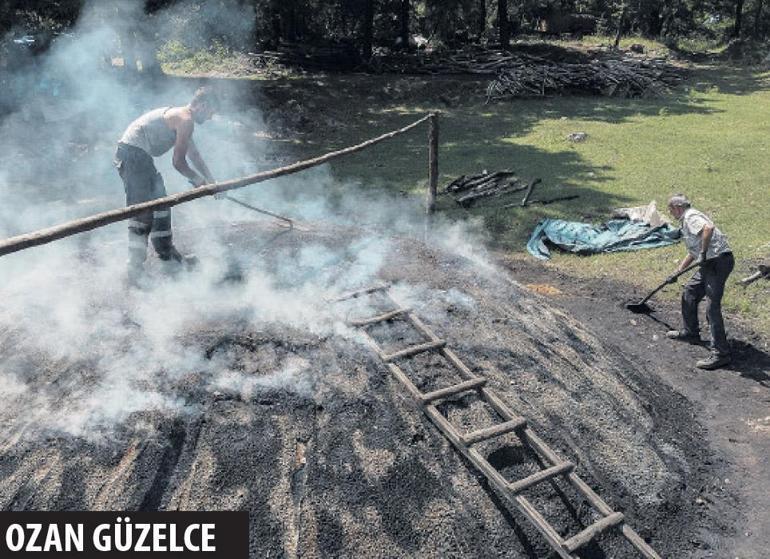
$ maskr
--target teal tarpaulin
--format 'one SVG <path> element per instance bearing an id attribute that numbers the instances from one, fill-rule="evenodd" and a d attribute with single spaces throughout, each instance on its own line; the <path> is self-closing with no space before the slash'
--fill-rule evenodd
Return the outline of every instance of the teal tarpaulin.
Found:
<path id="1" fill-rule="evenodd" d="M 660 247 L 674 244 L 680 240 L 680 230 L 668 224 L 652 227 L 644 222 L 621 219 L 609 221 L 601 225 L 597 225 L 553 219 L 543 219 L 535 228 L 527 244 L 527 250 L 537 258 L 545 260 L 550 259 L 550 251 L 546 245 L 547 241 L 567 251 L 585 255 L 606 252 L 629 251 Z"/>

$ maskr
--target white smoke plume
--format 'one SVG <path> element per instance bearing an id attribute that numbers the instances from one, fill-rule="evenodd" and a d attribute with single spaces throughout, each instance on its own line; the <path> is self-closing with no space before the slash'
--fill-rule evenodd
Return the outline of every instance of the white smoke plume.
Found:
<path id="1" fill-rule="evenodd" d="M 241 190 L 236 195 L 251 203 L 301 220 L 361 226 L 361 235 L 333 243 L 310 243 L 284 259 L 264 259 L 269 245 L 253 252 L 227 244 L 230 224 L 254 220 L 256 214 L 223 200 L 206 199 L 173 209 L 175 233 L 183 251 L 195 251 L 202 259 L 198 271 L 167 280 L 154 268 L 156 281 L 146 292 L 125 291 L 126 224 L 120 223 L 0 259 L 0 397 L 7 405 L 1 433 L 9 439 L 50 430 L 81 436 L 98 436 L 137 411 L 156 410 L 171 413 L 194 413 L 193 406 L 180 394 L 164 388 L 198 374 L 208 391 L 229 391 L 248 397 L 265 388 L 292 390 L 311 397 L 313 364 L 298 357 L 279 363 L 273 373 L 256 377 L 229 369 L 227 363 L 205 354 L 206 347 L 187 338 L 202 324 L 241 322 L 254 330 L 277 324 L 321 336 L 355 336 L 327 299 L 337 293 L 374 283 L 391 246 L 390 235 L 424 235 L 421 205 L 413 199 L 357 194 L 357 185 L 344 185 L 346 196 L 332 202 L 328 192 L 341 188 L 326 166 Z M 185 28 L 179 24 L 185 4 L 147 19 L 139 2 L 95 1 L 87 4 L 75 29 L 32 64 L 21 64 L 8 72 L 5 105 L 16 107 L 0 121 L 0 236 L 7 237 L 125 205 L 122 184 L 111 163 L 116 141 L 129 121 L 157 106 L 186 104 L 199 83 L 195 80 L 132 81 L 133 74 L 105 62 L 118 38 L 143 25 L 144 34 L 184 37 Z M 258 108 L 240 103 L 237 88 L 219 84 L 228 101 L 219 117 L 196 130 L 196 142 L 218 181 L 272 168 L 266 143 L 253 141 L 265 124 Z M 205 14 L 199 14 L 190 42 L 200 44 L 231 28 L 248 38 L 252 17 L 234 2 L 217 2 L 216 22 L 204 26 Z M 435 223 L 436 238 L 448 248 L 487 265 L 485 259 L 466 241 L 466 228 Z M 165 157 L 155 160 L 170 193 L 190 188 Z M 249 272 L 234 286 L 221 282 L 234 262 Z M 461 293 L 448 295 L 466 306 Z"/>

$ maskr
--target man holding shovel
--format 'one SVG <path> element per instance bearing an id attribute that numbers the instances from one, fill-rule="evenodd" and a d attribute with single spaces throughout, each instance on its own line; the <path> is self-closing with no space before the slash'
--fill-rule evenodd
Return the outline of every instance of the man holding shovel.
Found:
<path id="1" fill-rule="evenodd" d="M 129 125 L 118 143 L 115 158 L 115 163 L 125 187 L 127 206 L 167 196 L 163 180 L 154 165 L 153 158 L 161 156 L 173 148 L 173 166 L 195 187 L 214 182 L 210 172 L 197 149 L 192 137 L 195 124 L 201 124 L 212 117 L 215 106 L 214 94 L 206 88 L 199 88 L 188 105 L 179 107 L 164 107 L 153 110 L 141 116 Z M 143 213 L 130 220 L 128 226 L 129 235 L 128 284 L 137 287 L 144 270 L 148 241 L 150 239 L 159 257 L 173 267 L 184 265 L 189 268 L 197 262 L 194 257 L 181 255 L 172 243 L 171 218 L 170 208 L 166 207 Z M 195 170 L 187 163 L 188 156 Z"/>
<path id="2" fill-rule="evenodd" d="M 734 266 L 734 259 L 726 237 L 705 214 L 691 207 L 690 201 L 683 194 L 676 194 L 669 200 L 668 209 L 672 216 L 680 221 L 682 234 L 688 253 L 679 265 L 677 272 L 683 270 L 696 261 L 700 262 L 700 268 L 684 286 L 681 303 L 683 323 L 683 330 L 672 330 L 667 333 L 668 338 L 694 343 L 700 343 L 698 315 L 698 305 L 705 296 L 708 300 L 706 315 L 710 327 L 711 353 L 708 358 L 697 361 L 696 366 L 702 369 L 716 369 L 731 363 L 730 348 L 726 337 L 721 309 L 721 302 L 726 282 Z M 669 275 L 669 283 L 676 283 L 677 274 Z"/>

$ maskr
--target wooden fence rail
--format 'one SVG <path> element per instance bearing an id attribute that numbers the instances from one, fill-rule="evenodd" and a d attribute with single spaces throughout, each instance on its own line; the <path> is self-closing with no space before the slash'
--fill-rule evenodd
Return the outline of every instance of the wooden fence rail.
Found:
<path id="1" fill-rule="evenodd" d="M 105 226 L 109 224 L 125 220 L 147 211 L 179 205 L 201 198 L 232 190 L 311 168 L 345 155 L 357 152 L 383 141 L 407 132 L 425 122 L 431 120 L 429 177 L 429 198 L 435 195 L 435 184 L 437 180 L 437 154 L 434 158 L 434 144 L 437 152 L 438 139 L 437 114 L 431 113 L 404 127 L 381 135 L 358 144 L 314 158 L 301 161 L 282 167 L 227 181 L 202 186 L 197 188 L 150 201 L 104 212 L 58 225 L 5 239 L 0 242 L 0 256 L 5 255 Z M 433 205 L 429 203 L 429 211 L 433 210 Z"/>

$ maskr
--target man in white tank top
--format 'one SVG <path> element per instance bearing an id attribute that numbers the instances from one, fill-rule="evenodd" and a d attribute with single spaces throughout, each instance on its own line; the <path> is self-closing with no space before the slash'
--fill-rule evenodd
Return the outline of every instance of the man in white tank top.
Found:
<path id="1" fill-rule="evenodd" d="M 188 105 L 180 107 L 163 107 L 144 114 L 130 124 L 118 142 L 115 158 L 115 164 L 124 184 L 127 205 L 137 204 L 165 196 L 166 192 L 162 177 L 154 165 L 153 158 L 158 157 L 173 149 L 172 161 L 175 169 L 196 187 L 215 181 L 192 139 L 195 125 L 210 119 L 215 109 L 215 100 L 211 91 L 205 88 L 199 88 Z M 129 237 L 128 284 L 137 287 L 144 270 L 148 241 L 151 240 L 160 259 L 176 265 L 185 264 L 188 268 L 195 264 L 194 257 L 183 257 L 173 245 L 171 226 L 171 208 L 161 208 L 135 216 L 129 222 Z M 188 156 L 192 166 L 188 164 Z"/>

